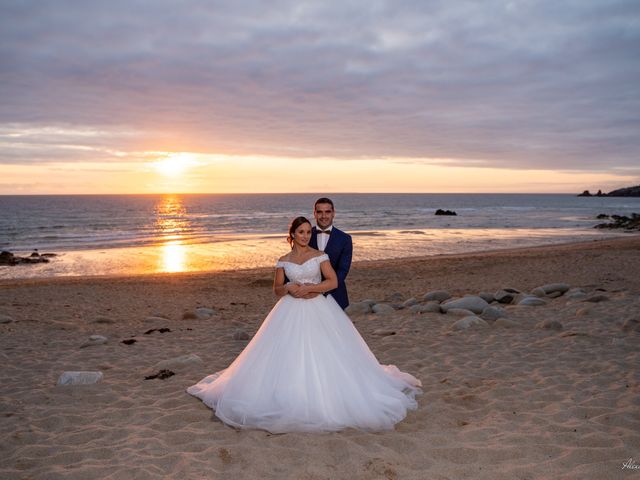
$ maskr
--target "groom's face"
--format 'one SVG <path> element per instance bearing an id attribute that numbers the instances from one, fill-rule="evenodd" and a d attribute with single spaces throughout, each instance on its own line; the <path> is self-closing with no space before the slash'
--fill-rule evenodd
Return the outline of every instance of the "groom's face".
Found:
<path id="1" fill-rule="evenodd" d="M 314 217 L 319 228 L 325 229 L 332 225 L 333 220 L 335 215 L 335 212 L 331 204 L 325 203 L 319 203 L 315 205 Z"/>

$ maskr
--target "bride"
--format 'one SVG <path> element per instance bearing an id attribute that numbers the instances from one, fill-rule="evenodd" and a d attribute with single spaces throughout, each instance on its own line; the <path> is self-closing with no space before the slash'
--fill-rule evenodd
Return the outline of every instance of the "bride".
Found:
<path id="1" fill-rule="evenodd" d="M 381 366 L 348 317 L 332 297 L 320 295 L 337 287 L 337 278 L 327 255 L 308 246 L 311 235 L 311 224 L 305 217 L 298 217 L 291 223 L 288 240 L 293 249 L 277 262 L 273 289 L 280 298 L 248 345 L 228 368 L 208 376 L 186 390 L 200 399 L 226 424 L 234 427 L 263 429 L 273 433 L 337 431 L 349 427 L 373 431 L 388 430 L 405 417 L 407 410 L 417 408 L 415 395 L 421 393 L 419 380 L 391 365 Z"/>

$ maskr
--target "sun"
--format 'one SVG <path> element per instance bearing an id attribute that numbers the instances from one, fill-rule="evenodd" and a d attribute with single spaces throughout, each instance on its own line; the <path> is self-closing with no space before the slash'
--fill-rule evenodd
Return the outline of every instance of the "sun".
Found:
<path id="1" fill-rule="evenodd" d="M 195 163 L 190 154 L 180 153 L 171 153 L 164 158 L 155 162 L 154 165 L 155 169 L 161 174 L 168 177 L 172 177 L 179 176 Z"/>

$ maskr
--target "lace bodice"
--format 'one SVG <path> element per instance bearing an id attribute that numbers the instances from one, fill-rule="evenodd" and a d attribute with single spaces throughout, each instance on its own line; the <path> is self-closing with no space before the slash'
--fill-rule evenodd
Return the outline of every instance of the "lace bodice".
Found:
<path id="1" fill-rule="evenodd" d="M 291 282 L 299 284 L 317 284 L 322 281 L 320 265 L 323 261 L 329 260 L 328 254 L 323 254 L 312 258 L 301 264 L 297 264 L 289 261 L 278 261 L 276 267 L 279 268 L 283 268 L 287 277 Z"/>

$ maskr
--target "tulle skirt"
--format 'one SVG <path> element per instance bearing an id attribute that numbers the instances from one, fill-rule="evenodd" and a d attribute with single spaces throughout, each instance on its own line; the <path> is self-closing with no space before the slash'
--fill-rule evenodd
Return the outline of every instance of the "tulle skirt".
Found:
<path id="1" fill-rule="evenodd" d="M 224 423 L 237 428 L 263 429 L 273 433 L 337 431 L 349 427 L 375 431 L 388 430 L 405 417 L 408 409 L 417 409 L 416 395 L 421 393 L 419 380 L 391 365 L 384 366 L 379 363 L 348 317 L 331 296 L 325 297 L 320 295 L 312 299 L 299 299 L 286 295 L 273 308 L 252 340 L 228 368 L 206 377 L 198 383 L 188 388 L 186 392 L 201 399 Z"/>

